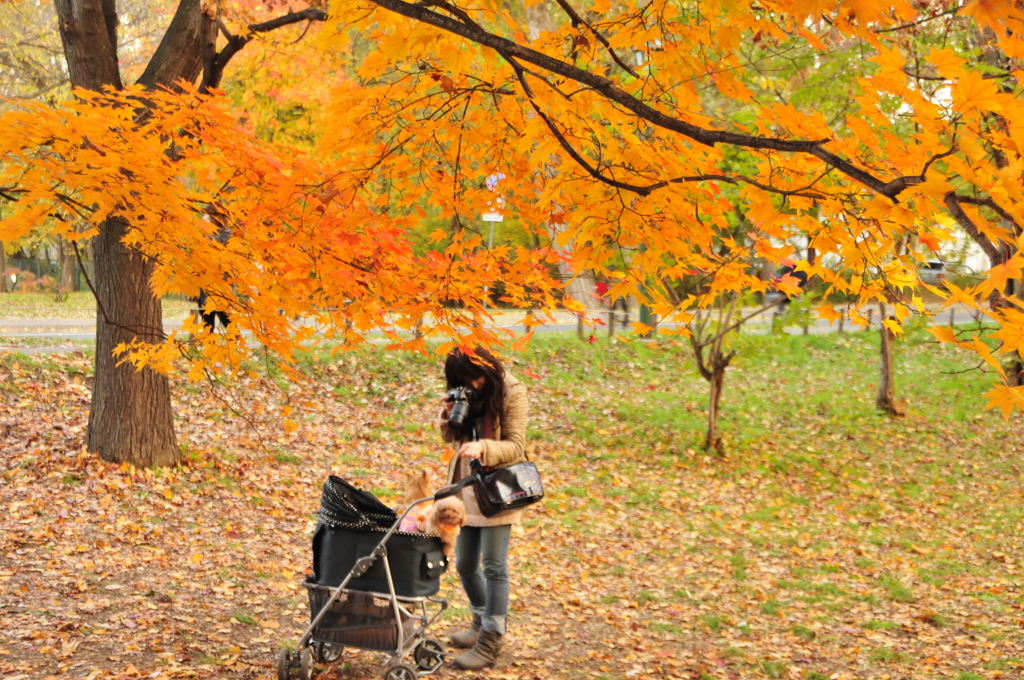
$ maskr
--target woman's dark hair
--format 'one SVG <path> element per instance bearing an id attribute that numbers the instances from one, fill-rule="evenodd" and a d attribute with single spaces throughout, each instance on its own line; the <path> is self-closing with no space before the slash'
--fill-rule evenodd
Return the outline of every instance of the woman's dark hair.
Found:
<path id="1" fill-rule="evenodd" d="M 505 372 L 499 360 L 485 348 L 477 346 L 472 349 L 472 357 L 458 348 L 451 351 L 446 358 L 444 370 L 448 389 L 463 386 L 469 387 L 472 381 L 482 376 L 487 379 L 485 385 L 480 392 L 481 402 L 485 410 L 498 419 L 502 419 L 504 408 L 504 380 Z"/>

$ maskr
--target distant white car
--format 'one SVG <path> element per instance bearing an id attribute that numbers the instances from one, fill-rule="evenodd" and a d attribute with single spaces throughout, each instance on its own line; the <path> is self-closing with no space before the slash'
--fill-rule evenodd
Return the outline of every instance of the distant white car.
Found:
<path id="1" fill-rule="evenodd" d="M 919 267 L 918 272 L 921 281 L 927 284 L 934 285 L 938 285 L 949 278 L 953 277 L 953 273 L 948 269 L 942 261 L 934 260 L 925 263 Z"/>

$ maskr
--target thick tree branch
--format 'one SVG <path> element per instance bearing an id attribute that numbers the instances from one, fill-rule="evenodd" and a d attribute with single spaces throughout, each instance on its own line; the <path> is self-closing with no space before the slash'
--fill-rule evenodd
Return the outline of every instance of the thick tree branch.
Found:
<path id="1" fill-rule="evenodd" d="M 959 196 L 954 192 L 950 192 L 945 195 L 944 203 L 958 224 L 982 249 L 989 258 L 991 265 L 995 266 L 1003 262 L 1003 254 L 997 246 L 986 235 L 982 233 L 965 212 L 961 206 L 962 202 L 972 202 L 976 199 Z"/>
<path id="2" fill-rule="evenodd" d="M 709 146 L 723 144 L 752 149 L 771 150 L 789 153 L 806 153 L 814 156 L 877 193 L 896 201 L 899 194 L 908 186 L 915 183 L 912 178 L 901 178 L 887 183 L 823 147 L 829 140 L 799 140 L 749 135 L 726 131 L 706 129 L 668 115 L 637 99 L 616 85 L 612 80 L 577 67 L 469 24 L 464 23 L 430 10 L 426 7 L 401 0 L 371 0 L 377 5 L 387 10 L 465 38 L 496 51 L 507 59 L 515 59 L 566 78 L 593 89 L 610 101 L 619 105 L 654 125 L 682 135 L 698 143 Z"/>
<path id="3" fill-rule="evenodd" d="M 207 92 L 213 88 L 218 88 L 222 80 L 224 71 L 230 60 L 248 44 L 256 35 L 305 21 L 309 22 L 326 20 L 328 13 L 319 9 L 310 8 L 298 12 L 294 12 L 257 24 L 251 24 L 247 27 L 248 33 L 244 35 L 233 35 L 220 23 L 220 29 L 226 38 L 228 43 L 217 53 L 214 46 L 204 55 L 203 64 L 203 78 L 199 88 L 201 92 Z"/>
<path id="4" fill-rule="evenodd" d="M 732 184 L 746 183 L 768 192 L 786 196 L 795 196 L 816 199 L 825 198 L 823 193 L 806 193 L 806 189 L 796 190 L 787 190 L 774 187 L 745 176 L 732 176 L 717 174 L 707 174 L 677 177 L 647 185 L 638 185 L 617 180 L 604 174 L 588 162 L 557 127 L 555 123 L 534 101 L 532 91 L 525 79 L 523 71 L 513 60 L 513 65 L 527 94 L 530 105 L 562 147 L 579 166 L 595 179 L 610 186 L 636 193 L 642 196 L 647 196 L 657 190 L 672 184 L 706 181 L 720 181 Z"/>
<path id="5" fill-rule="evenodd" d="M 157 49 L 138 82 L 147 88 L 164 87 L 172 87 L 180 81 L 194 82 L 202 70 L 202 59 L 204 46 L 215 39 L 216 24 L 212 17 L 202 11 L 201 0 L 181 0 L 176 12 Z"/>
<path id="6" fill-rule="evenodd" d="M 323 10 L 311 8 L 295 12 L 290 12 L 289 14 L 264 22 L 256 24 L 252 24 L 248 26 L 250 34 L 262 33 L 272 31 L 282 27 L 305 21 L 325 21 L 327 17 L 327 13 Z"/>
<path id="7" fill-rule="evenodd" d="M 1012 224 L 1019 230 L 1020 226 L 1011 214 L 1000 206 L 990 197 L 982 199 L 962 196 L 957 196 L 959 202 L 983 207 L 987 207 L 994 211 L 1000 218 Z"/>

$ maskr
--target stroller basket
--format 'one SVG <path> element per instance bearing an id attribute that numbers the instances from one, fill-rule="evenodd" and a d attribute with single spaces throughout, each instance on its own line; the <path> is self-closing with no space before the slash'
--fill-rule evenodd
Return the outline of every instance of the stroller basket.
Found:
<path id="1" fill-rule="evenodd" d="M 381 651 L 394 650 L 398 643 L 396 619 L 394 610 L 390 604 L 376 604 L 373 594 L 354 591 L 348 593 L 346 602 L 335 601 L 313 631 L 313 637 L 320 641 L 342 646 Z M 319 585 L 308 579 L 303 584 L 308 591 L 311 619 L 327 604 L 331 595 L 331 587 Z M 415 619 L 402 612 L 403 639 L 408 640 L 414 636 L 417 627 Z"/>
<path id="2" fill-rule="evenodd" d="M 386 546 L 396 595 L 404 597 L 434 596 L 440 590 L 440 577 L 449 565 L 439 538 L 420 534 L 395 533 L 387 541 Z M 319 524 L 314 534 L 313 545 L 314 560 L 313 564 L 314 578 L 316 584 L 337 587 L 360 558 L 371 554 L 387 532 L 381 531 L 356 531 Z M 352 579 L 347 587 L 355 590 L 385 593 L 389 591 L 386 567 L 379 559 L 361 576 Z"/>
<path id="3" fill-rule="evenodd" d="M 317 526 L 313 538 L 313 568 L 315 584 L 337 587 L 360 558 L 370 555 L 398 519 L 394 512 L 382 504 L 372 495 L 356 488 L 336 476 L 331 476 L 324 486 Z M 443 554 L 441 541 L 436 536 L 395 532 L 387 540 L 386 546 L 396 595 L 406 597 L 434 596 L 440 590 L 440 577 L 448 567 L 448 560 Z M 347 589 L 385 593 L 389 591 L 386 568 L 382 561 L 376 561 L 366 573 L 350 580 Z"/>

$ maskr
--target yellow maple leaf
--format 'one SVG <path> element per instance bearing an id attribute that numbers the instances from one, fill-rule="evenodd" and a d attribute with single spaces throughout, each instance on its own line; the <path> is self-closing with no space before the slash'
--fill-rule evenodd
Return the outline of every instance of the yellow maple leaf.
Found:
<path id="1" fill-rule="evenodd" d="M 971 346 L 983 360 L 991 366 L 1005 379 L 1005 373 L 997 358 L 991 352 L 986 344 L 979 338 L 976 335 L 972 340 Z M 967 342 L 960 346 L 968 346 Z"/>
<path id="2" fill-rule="evenodd" d="M 999 27 L 1006 19 L 1020 14 L 1013 9 L 1013 3 L 1008 0 L 974 0 L 963 9 L 965 14 L 972 17 L 980 26 L 990 28 L 995 32 L 1000 33 Z"/>
<path id="3" fill-rule="evenodd" d="M 883 46 L 879 46 L 877 55 L 871 59 L 882 67 L 880 73 L 886 77 L 902 79 L 906 77 L 903 71 L 905 63 L 905 58 L 898 48 L 889 49 Z"/>
<path id="4" fill-rule="evenodd" d="M 1024 386 L 1009 386 L 1005 384 L 998 384 L 984 395 L 990 401 L 985 405 L 985 410 L 999 408 L 1003 414 L 1004 418 L 1008 418 L 1012 411 L 1016 408 L 1024 410 Z"/>
<path id="5" fill-rule="evenodd" d="M 927 329 L 939 342 L 957 344 L 958 342 L 954 331 L 952 327 L 944 326 L 934 326 Z"/>
<path id="6" fill-rule="evenodd" d="M 841 312 L 837 312 L 832 305 L 826 303 L 814 308 L 818 312 L 819 317 L 829 321 L 830 325 L 837 320 L 841 319 L 843 315 Z"/>
<path id="7" fill-rule="evenodd" d="M 955 304 L 960 303 L 970 308 L 979 309 L 978 304 L 974 296 L 947 280 L 943 282 L 949 294 L 949 295 L 942 305 L 944 308 Z M 933 287 L 927 286 L 928 289 L 937 294 L 941 295 L 941 291 Z"/>
<path id="8" fill-rule="evenodd" d="M 789 11 L 799 23 L 809 16 L 817 16 L 828 11 L 835 11 L 837 3 L 836 0 L 795 0 L 790 6 Z"/>
<path id="9" fill-rule="evenodd" d="M 942 49 L 933 49 L 925 59 L 933 65 L 941 76 L 948 79 L 956 79 L 965 71 L 963 70 L 964 60 L 955 54 L 952 49 L 946 48 Z"/>
<path id="10" fill-rule="evenodd" d="M 1000 291 L 1004 289 L 1009 279 L 1020 279 L 1024 268 L 1024 257 L 1019 254 L 1013 257 L 1005 263 L 993 267 L 986 272 L 986 279 L 979 284 L 975 289 L 976 295 L 984 297 L 994 291 Z"/>
<path id="11" fill-rule="evenodd" d="M 885 319 L 882 323 L 894 336 L 899 337 L 903 335 L 905 331 L 900 323 L 895 319 Z"/>
<path id="12" fill-rule="evenodd" d="M 994 80 L 985 80 L 978 72 L 970 72 L 961 76 L 953 88 L 952 94 L 955 105 L 955 110 L 962 112 L 973 109 L 985 112 L 1001 112 L 1003 108 L 997 84 Z"/>

